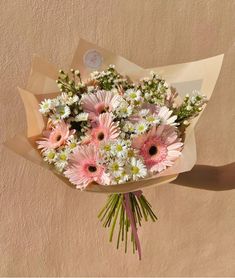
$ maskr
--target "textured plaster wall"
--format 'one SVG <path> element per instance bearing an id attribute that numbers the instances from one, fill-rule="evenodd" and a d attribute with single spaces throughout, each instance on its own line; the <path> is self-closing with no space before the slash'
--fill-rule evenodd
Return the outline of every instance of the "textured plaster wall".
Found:
<path id="1" fill-rule="evenodd" d="M 96 218 L 97 212 L 107 198 L 103 195 L 77 192 L 67 187 L 47 171 L 24 160 L 1 146 L 0 163 L 0 275 L 7 276 L 235 276 L 235 191 L 207 191 L 170 184 L 146 190 L 145 193 L 152 203 L 160 220 L 155 224 L 148 223 L 139 231 L 144 255 L 141 263 L 131 253 L 124 255 L 123 250 L 115 251 L 115 244 L 108 243 L 108 234 L 101 226 Z M 0 7 L 0 95 L 0 138 L 1 142 L 26 128 L 24 109 L 15 86 L 24 87 L 30 70 L 32 55 L 36 53 L 58 66 L 67 68 L 77 44 L 79 35 L 112 51 L 118 53 L 144 67 L 185 62 L 225 53 L 224 64 L 213 96 L 196 129 L 198 148 L 198 163 L 220 165 L 235 161 L 234 141 L 235 133 L 235 1 L 147 0 L 102 0 L 98 1 L 42 0 L 0 0 Z"/>

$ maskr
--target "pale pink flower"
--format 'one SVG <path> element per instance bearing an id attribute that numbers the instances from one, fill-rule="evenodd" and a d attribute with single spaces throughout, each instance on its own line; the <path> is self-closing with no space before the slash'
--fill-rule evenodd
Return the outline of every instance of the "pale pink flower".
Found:
<path id="1" fill-rule="evenodd" d="M 91 142 L 97 145 L 98 145 L 102 142 L 115 139 L 119 136 L 120 131 L 117 123 L 113 122 L 112 117 L 110 113 L 104 113 L 99 115 L 98 120 L 97 122 L 93 123 L 93 127 L 92 128 L 88 133 L 88 137 L 90 138 L 89 142 Z"/>
<path id="2" fill-rule="evenodd" d="M 175 123 L 175 122 L 177 118 L 177 116 L 175 115 L 172 116 L 173 111 L 168 109 L 168 108 L 164 106 L 160 108 L 157 114 L 157 116 L 159 119 L 161 124 L 168 125 L 175 125 L 178 123 Z"/>
<path id="3" fill-rule="evenodd" d="M 154 104 L 146 103 L 144 103 L 141 107 L 137 114 L 131 115 L 129 118 L 129 119 L 132 123 L 136 123 L 142 120 L 143 120 L 142 112 L 145 111 L 148 113 L 146 114 L 150 114 L 154 117 L 157 117 L 157 113 L 159 112 L 160 108 L 161 107 Z"/>
<path id="4" fill-rule="evenodd" d="M 99 164 L 99 158 L 100 160 L 99 154 L 97 148 L 93 145 L 85 145 L 83 146 L 78 146 L 76 149 L 69 157 L 68 165 L 66 171 L 64 172 L 65 176 L 69 179 L 71 183 L 75 184 L 77 188 L 84 189 L 89 183 L 94 182 L 103 185 L 110 185 L 110 179 L 107 173 L 105 173 L 105 167 Z"/>
<path id="5" fill-rule="evenodd" d="M 38 144 L 38 148 L 43 150 L 44 151 L 48 149 L 55 149 L 65 144 L 65 143 L 69 136 L 75 132 L 75 130 L 71 130 L 69 129 L 69 125 L 67 124 L 63 121 L 62 121 L 53 126 L 49 129 L 44 131 L 43 134 L 45 137 L 41 138 L 43 139 L 35 142 Z"/>
<path id="6" fill-rule="evenodd" d="M 147 111 L 146 112 L 146 115 L 147 113 L 149 117 L 150 115 L 154 118 L 156 123 L 164 125 L 177 125 L 177 123 L 175 122 L 177 118 L 176 114 L 172 116 L 173 111 L 168 109 L 166 106 L 162 106 L 162 107 L 152 104 L 144 104 L 137 114 L 132 115 L 129 119 L 132 123 L 136 123 L 144 119 L 143 112 Z"/>
<path id="7" fill-rule="evenodd" d="M 142 105 L 142 109 L 147 109 L 149 110 L 151 114 L 155 114 L 159 112 L 160 108 L 160 106 L 153 104 L 149 103 L 145 103 Z"/>
<path id="8" fill-rule="evenodd" d="M 85 112 L 89 113 L 89 118 L 91 119 L 95 119 L 102 113 L 107 112 L 111 112 L 115 110 L 117 108 L 121 101 L 121 96 L 110 91 L 101 90 L 94 93 L 92 93 L 84 95 L 82 99 L 82 103 L 81 104 L 84 111 Z"/>
<path id="9" fill-rule="evenodd" d="M 143 157 L 145 164 L 150 172 L 160 172 L 164 170 L 169 166 L 173 165 L 175 160 L 181 155 L 181 151 L 183 144 L 180 140 L 174 127 L 167 125 L 162 125 L 156 128 L 155 126 L 147 133 L 134 138 L 132 143 L 132 147 L 139 150 L 139 154 Z"/>

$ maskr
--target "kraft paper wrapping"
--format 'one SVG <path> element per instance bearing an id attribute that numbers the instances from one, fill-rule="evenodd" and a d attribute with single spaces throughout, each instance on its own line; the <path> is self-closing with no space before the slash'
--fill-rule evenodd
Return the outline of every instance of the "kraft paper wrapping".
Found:
<path id="1" fill-rule="evenodd" d="M 197 61 L 186 63 L 148 69 L 143 69 L 135 64 L 123 58 L 84 40 L 80 39 L 79 44 L 72 61 L 71 68 L 80 70 L 83 80 L 87 78 L 90 72 L 107 68 L 110 64 L 114 64 L 118 72 L 129 77 L 134 81 L 138 81 L 141 78 L 149 76 L 151 70 L 162 76 L 166 80 L 168 84 L 175 88 L 179 94 L 180 98 L 183 98 L 185 94 L 190 93 L 194 90 L 198 90 L 210 99 L 222 66 L 223 54 L 213 57 Z M 27 133 L 17 135 L 5 143 L 6 146 L 16 153 L 30 161 L 50 170 L 60 179 L 68 185 L 75 188 L 65 177 L 59 174 L 49 165 L 43 161 L 35 143 L 35 139 L 41 136 L 46 124 L 42 116 L 39 111 L 39 104 L 43 99 L 55 97 L 59 92 L 57 85 L 55 81 L 58 76 L 58 69 L 42 59 L 35 56 L 33 62 L 28 84 L 25 90 L 19 88 L 20 95 L 24 104 L 27 122 Z M 183 172 L 190 171 L 196 163 L 196 146 L 194 132 L 194 128 L 200 116 L 199 116 L 192 121 L 191 125 L 187 128 L 182 155 L 173 166 L 164 171 L 164 172 L 136 182 L 130 182 L 123 184 L 108 186 L 104 186 L 93 183 L 86 188 L 86 191 L 90 191 L 108 193 L 120 192 L 121 193 L 133 191 L 170 182 L 177 178 L 178 174 Z"/>

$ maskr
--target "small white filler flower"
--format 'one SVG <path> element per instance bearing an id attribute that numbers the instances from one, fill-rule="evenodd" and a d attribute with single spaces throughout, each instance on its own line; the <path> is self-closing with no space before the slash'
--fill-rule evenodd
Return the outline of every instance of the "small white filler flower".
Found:
<path id="1" fill-rule="evenodd" d="M 143 178 L 147 176 L 147 171 L 146 167 L 141 160 L 134 158 L 132 158 L 131 161 L 130 170 L 133 180 L 138 180 L 139 178 Z"/>

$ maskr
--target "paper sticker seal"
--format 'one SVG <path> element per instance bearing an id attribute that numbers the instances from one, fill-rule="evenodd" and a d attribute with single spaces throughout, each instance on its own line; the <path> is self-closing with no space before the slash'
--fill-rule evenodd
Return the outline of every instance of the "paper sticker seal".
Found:
<path id="1" fill-rule="evenodd" d="M 96 50 L 94 49 L 90 50 L 89 50 L 84 54 L 83 61 L 84 59 L 84 64 L 88 67 L 93 69 L 97 69 L 102 65 L 103 59 L 102 55 Z"/>

